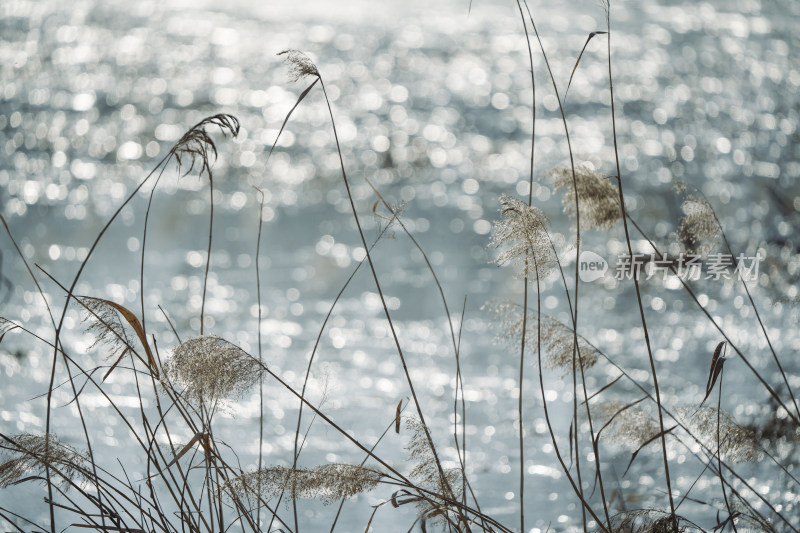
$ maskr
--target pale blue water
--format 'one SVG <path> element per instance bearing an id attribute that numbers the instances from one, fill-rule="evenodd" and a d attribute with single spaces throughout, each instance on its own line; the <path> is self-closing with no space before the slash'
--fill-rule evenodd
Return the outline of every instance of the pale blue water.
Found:
<path id="1" fill-rule="evenodd" d="M 363 253 L 344 192 L 324 101 L 315 88 L 293 116 L 269 165 L 265 158 L 283 119 L 306 84 L 288 82 L 277 52 L 300 48 L 316 60 L 332 99 L 345 160 L 368 240 L 378 235 L 369 180 L 393 203 L 407 202 L 404 219 L 431 258 L 456 321 L 467 295 L 461 344 L 468 404 L 468 441 L 471 478 L 484 510 L 512 527 L 518 522 L 516 418 L 517 352 L 494 342 L 484 302 L 521 301 L 521 282 L 489 262 L 496 252 L 486 250 L 500 194 L 527 194 L 532 102 L 526 46 L 514 3 L 477 1 L 468 15 L 466 2 L 409 2 L 377 8 L 373 2 L 267 4 L 192 2 L 4 2 L 0 7 L 0 207 L 25 256 L 64 283 L 71 279 L 101 225 L 187 128 L 209 113 L 230 112 L 241 120 L 242 132 L 236 141 L 216 136 L 219 157 L 214 167 L 216 228 L 205 330 L 225 336 L 252 353 L 258 351 L 254 262 L 258 209 L 255 185 L 266 192 L 261 246 L 264 360 L 290 383 L 298 386 L 317 333 L 334 297 Z M 751 288 L 794 387 L 798 387 L 798 224 L 800 205 L 798 126 L 800 70 L 795 54 L 800 6 L 793 2 L 647 2 L 612 5 L 615 89 L 621 160 L 629 208 L 646 231 L 666 247 L 682 213 L 670 186 L 683 179 L 701 188 L 718 211 L 734 250 L 765 256 L 761 280 Z M 393 418 L 395 404 L 409 393 L 370 277 L 362 270 L 343 296 L 325 333 L 314 376 L 317 398 L 323 374 L 330 376 L 326 413 L 370 444 Z M 204 180 L 167 171 L 153 203 L 144 291 L 147 322 L 165 352 L 177 342 L 156 305 L 167 310 L 182 338 L 198 334 L 209 199 Z M 376 265 L 433 430 L 447 460 L 456 460 L 450 430 L 455 361 L 442 305 L 423 260 L 400 230 L 375 248 Z M 695 405 L 702 397 L 710 352 L 720 339 L 680 290 L 654 282 L 642 284 L 660 380 L 669 406 Z M 578 529 L 581 516 L 545 434 L 535 366 L 526 366 L 527 529 Z M 581 284 L 580 331 L 647 384 L 648 371 L 632 284 Z M 566 105 L 576 159 L 614 174 L 604 40 L 597 36 L 587 48 Z M 44 401 L 28 399 L 47 390 L 50 351 L 21 334 L 9 333 L 0 346 L 0 431 L 11 433 L 43 429 Z M 146 194 L 124 209 L 91 260 L 76 293 L 111 298 L 139 312 L 138 262 Z M 536 203 L 551 217 L 555 233 L 575 239 L 545 170 L 568 161 L 560 117 L 540 54 L 535 54 L 537 89 Z M 589 32 L 605 28 L 598 1 L 532 6 L 556 77 L 563 88 Z M 776 387 L 780 380 L 740 285 L 709 282 L 700 287 L 707 307 Z M 627 508 L 665 505 L 659 453 L 643 452 L 623 479 L 629 452 L 610 446 L 603 454 L 608 482 L 628 495 Z M 2 236 L 2 314 L 52 338 L 40 300 L 6 236 Z M 287 393 L 268 383 L 265 462 L 284 464 L 290 459 L 297 405 Z M 236 447 L 245 470 L 256 464 L 258 400 L 252 396 L 219 416 L 216 434 Z M 768 396 L 740 361 L 726 366 L 725 405 L 744 423 L 755 421 Z M 103 397 L 88 389 L 83 395 L 101 456 L 109 459 L 130 445 L 125 431 L 106 416 Z M 362 460 L 358 451 L 317 420 L 302 457 L 305 464 Z M 758 490 L 790 516 L 797 516 L 796 489 L 765 463 L 741 469 L 759 480 Z M 346 505 L 341 531 L 363 530 L 373 506 L 392 494 L 381 488 Z M 44 488 L 0 491 L 1 505 L 42 520 Z M 74 309 L 67 314 L 67 339 L 86 368 L 101 362 Z M 587 232 L 580 245 L 612 261 L 625 238 L 619 225 L 609 233 Z M 683 495 L 702 467 L 676 444 L 672 486 Z M 384 507 L 377 513 L 376 531 L 406 531 L 413 521 L 413 510 Z M 571 384 L 548 372 L 546 386 L 562 419 L 571 413 Z M 70 443 L 82 443 L 73 407 L 59 407 L 54 430 Z M 333 509 L 303 502 L 304 530 L 327 527 Z M 554 280 L 542 296 L 546 312 L 566 319 L 567 303 Z M 680 510 L 708 530 L 715 525 L 713 508 L 687 501 Z M 717 482 L 706 474 L 689 496 L 721 505 Z M 390 434 L 378 450 L 400 465 L 407 436 Z M 123 406 L 133 401 L 131 381 L 119 375 L 107 387 Z M 600 364 L 590 372 L 589 387 L 596 390 L 615 375 Z M 64 295 L 39 276 L 57 309 Z M 569 423 L 556 427 L 566 448 Z M 70 399 L 64 389 L 56 394 L 58 406 Z M 634 394 L 629 386 L 611 394 Z"/>

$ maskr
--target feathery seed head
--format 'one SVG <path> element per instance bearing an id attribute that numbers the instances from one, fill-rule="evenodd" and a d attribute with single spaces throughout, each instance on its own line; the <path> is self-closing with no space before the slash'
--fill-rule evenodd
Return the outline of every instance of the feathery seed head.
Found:
<path id="1" fill-rule="evenodd" d="M 689 529 L 681 523 L 686 521 L 683 517 L 670 514 L 669 512 L 655 509 L 636 509 L 629 511 L 624 511 L 612 517 L 611 522 L 612 530 L 616 533 L 686 533 Z M 678 524 L 678 529 L 673 528 L 676 521 Z"/>
<path id="2" fill-rule="evenodd" d="M 574 331 L 555 318 L 543 315 L 541 327 L 542 343 L 547 354 L 546 366 L 552 369 L 561 368 L 571 373 L 573 364 L 573 348 L 575 344 L 575 336 Z M 578 357 L 582 363 L 584 369 L 588 369 L 597 363 L 600 353 L 581 336 L 577 335 L 577 349 L 575 353 L 576 369 L 579 369 Z"/>
<path id="3" fill-rule="evenodd" d="M 714 407 L 706 406 L 698 409 L 693 407 L 679 408 L 677 414 L 692 433 L 701 440 L 706 447 L 712 450 L 717 450 L 717 424 L 719 415 L 719 450 L 724 459 L 738 463 L 756 461 L 761 454 L 758 438 L 753 429 L 737 424 L 731 415 Z"/>
<path id="4" fill-rule="evenodd" d="M 573 348 L 575 337 L 572 329 L 553 317 L 541 315 L 541 339 L 543 350 L 547 354 L 542 365 L 550 369 L 560 368 L 567 372 L 572 372 L 573 356 Z M 493 317 L 493 328 L 499 331 L 496 340 L 505 343 L 517 349 L 521 339 L 523 318 L 521 306 L 509 303 L 501 304 L 492 304 L 488 303 L 483 306 Z M 583 368 L 587 369 L 595 365 L 599 360 L 600 352 L 595 348 L 582 336 L 577 335 L 578 349 L 575 353 L 576 371 L 583 363 Z M 529 312 L 527 324 L 526 339 L 526 349 L 535 352 L 537 348 L 537 336 L 538 327 L 536 314 Z"/>
<path id="5" fill-rule="evenodd" d="M 511 346 L 518 346 L 521 338 L 522 330 L 522 309 L 520 305 L 512 303 L 502 303 L 498 304 L 487 301 L 480 309 L 486 311 L 491 317 L 490 327 L 497 332 L 494 339 L 495 343 L 502 343 Z M 530 342 L 529 338 L 526 333 L 526 339 Z"/>
<path id="6" fill-rule="evenodd" d="M 660 425 L 658 421 L 647 414 L 644 410 L 637 406 L 625 405 L 615 402 L 603 402 L 595 411 L 598 417 L 608 424 L 611 432 L 617 441 L 634 450 L 638 449 L 652 438 L 660 433 Z"/>
<path id="7" fill-rule="evenodd" d="M 406 417 L 406 427 L 413 433 L 406 447 L 409 459 L 414 465 L 408 477 L 416 483 L 416 484 L 433 492 L 436 496 L 431 495 L 417 502 L 419 516 L 429 518 L 438 518 L 434 522 L 444 520 L 444 514 L 448 508 L 448 500 L 458 499 L 461 495 L 461 470 L 457 468 L 442 468 L 445 479 L 443 480 L 423 424 L 417 417 Z"/>
<path id="8" fill-rule="evenodd" d="M 505 248 L 493 262 L 499 265 L 514 264 L 519 268 L 518 277 L 527 277 L 531 279 L 545 279 L 553 269 L 555 261 L 555 256 L 547 230 L 546 225 L 548 221 L 546 215 L 538 208 L 529 206 L 518 198 L 504 195 L 500 198 L 502 220 L 495 221 L 492 241 L 488 246 Z"/>
<path id="9" fill-rule="evenodd" d="M 282 51 L 277 55 L 285 55 L 284 61 L 289 69 L 288 76 L 291 82 L 295 82 L 308 76 L 319 77 L 319 72 L 316 66 L 307 55 L 298 50 L 291 49 Z"/>
<path id="10" fill-rule="evenodd" d="M 549 173 L 554 182 L 555 190 L 566 189 L 562 199 L 563 212 L 575 219 L 575 190 L 577 184 L 578 201 L 583 228 L 610 229 L 621 217 L 621 213 L 618 190 L 608 177 L 584 165 L 575 167 L 574 180 L 571 166 L 562 166 L 551 169 Z"/>
<path id="11" fill-rule="evenodd" d="M 164 365 L 166 378 L 173 386 L 182 387 L 187 398 L 194 401 L 213 401 L 242 395 L 252 386 L 259 381 L 263 368 L 257 359 L 252 357 L 239 347 L 215 335 L 208 335 L 185 341 L 176 348 L 172 356 Z"/>
<path id="12" fill-rule="evenodd" d="M 59 441 L 55 435 L 48 436 L 23 433 L 13 436 L 0 443 L 0 448 L 6 449 L 3 460 L 0 464 L 0 488 L 5 488 L 26 476 L 34 475 L 43 476 L 48 468 L 70 482 L 87 471 L 90 463 L 83 453 L 70 446 Z"/>
<path id="13" fill-rule="evenodd" d="M 183 157 L 188 157 L 190 165 L 185 174 L 190 173 L 199 159 L 200 163 L 200 174 L 206 173 L 207 177 L 212 178 L 211 167 L 211 157 L 217 157 L 216 145 L 205 127 L 210 126 L 216 126 L 225 134 L 229 133 L 235 138 L 240 130 L 240 125 L 238 120 L 235 116 L 227 114 L 218 114 L 205 118 L 186 132 L 171 149 L 171 153 L 176 158 L 179 168 L 183 165 Z"/>
<path id="14" fill-rule="evenodd" d="M 307 469 L 295 469 L 291 467 L 277 466 L 270 467 L 235 477 L 228 481 L 222 489 L 230 494 L 243 498 L 249 495 L 260 495 L 264 497 L 280 496 L 285 491 L 293 498 L 317 498 L 326 505 L 344 498 L 349 498 L 374 489 L 382 477 L 381 473 L 358 465 L 342 464 L 326 464 Z"/>
<path id="15" fill-rule="evenodd" d="M 95 335 L 95 340 L 89 349 L 99 346 L 105 346 L 110 350 L 105 359 L 117 359 L 124 355 L 131 350 L 131 342 L 134 337 L 121 320 L 117 311 L 111 305 L 100 299 L 89 297 L 79 297 L 79 301 L 83 304 L 85 312 L 83 321 L 89 324 L 86 331 Z"/>
<path id="16" fill-rule="evenodd" d="M 721 228 L 711 205 L 705 197 L 698 191 L 696 195 L 687 192 L 692 186 L 679 180 L 674 186 L 674 190 L 679 194 L 683 195 L 683 200 L 681 205 L 684 215 L 681 219 L 677 233 L 678 237 L 684 244 L 689 252 L 702 253 L 708 253 L 713 249 L 718 238 L 721 234 Z"/>
<path id="17" fill-rule="evenodd" d="M 762 533 L 778 533 L 778 530 L 768 516 L 761 515 L 758 511 L 754 510 L 752 504 L 745 499 L 740 492 L 732 491 L 730 497 L 733 501 L 731 503 L 732 514 L 737 515 L 737 522 L 738 530 L 743 531 L 756 531 Z"/>
<path id="18" fill-rule="evenodd" d="M 711 206 L 705 198 L 690 195 L 682 202 L 682 208 L 685 214 L 681 220 L 678 232 L 680 238 L 691 251 L 708 251 L 713 248 L 714 242 L 720 233 L 720 229 Z"/>

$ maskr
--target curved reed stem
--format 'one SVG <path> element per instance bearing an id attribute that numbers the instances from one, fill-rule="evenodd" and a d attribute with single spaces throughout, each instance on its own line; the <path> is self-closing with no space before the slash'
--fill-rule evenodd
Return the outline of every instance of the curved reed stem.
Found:
<path id="1" fill-rule="evenodd" d="M 658 410 L 662 454 L 669 504 L 673 522 L 672 526 L 675 533 L 679 532 L 678 523 L 675 513 L 675 506 L 673 497 L 663 420 L 661 395 L 656 368 L 644 311 L 638 277 L 634 275 L 633 278 L 640 317 L 643 329 Z M 618 186 L 620 206 L 623 214 L 627 212 L 625 205 L 622 182 L 622 176 L 619 155 L 612 71 L 611 54 L 610 0 L 604 3 L 606 16 L 607 40 L 607 58 L 611 111 L 612 132 L 614 147 L 615 162 L 618 179 Z M 633 257 L 633 251 L 627 221 L 627 217 L 623 216 L 623 225 L 629 257 Z"/>

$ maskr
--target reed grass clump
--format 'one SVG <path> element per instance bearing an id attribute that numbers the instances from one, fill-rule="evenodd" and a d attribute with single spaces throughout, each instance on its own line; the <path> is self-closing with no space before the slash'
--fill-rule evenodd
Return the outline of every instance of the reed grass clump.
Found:
<path id="1" fill-rule="evenodd" d="M 685 525 L 679 525 L 676 531 L 673 518 L 663 511 L 646 509 L 644 510 L 634 510 L 621 513 L 612 519 L 612 526 L 616 532 L 623 533 L 683 533 L 688 531 L 689 527 Z"/>
<path id="2" fill-rule="evenodd" d="M 42 267 L 32 268 L 1 215 L 9 239 L 48 311 L 53 335 L 45 339 L 21 321 L 0 316 L 0 342 L 11 332 L 25 334 L 52 352 L 43 434 L 0 435 L 0 487 L 12 493 L 20 484 L 38 481 L 47 486 L 43 506 L 46 516 L 24 517 L 0 504 L 0 516 L 22 533 L 29 527 L 38 533 L 84 528 L 123 533 L 298 532 L 312 530 L 304 522 L 306 498 L 339 505 L 323 528 L 335 531 L 348 499 L 355 499 L 372 514 L 363 515 L 364 532 L 380 530 L 379 517 L 407 505 L 415 514 L 400 530 L 500 533 L 529 530 L 531 509 L 542 513 L 547 490 L 526 452 L 548 448 L 560 483 L 558 501 L 569 501 L 569 528 L 606 533 L 672 533 L 738 530 L 799 533 L 796 438 L 800 431 L 800 411 L 789 378 L 746 282 L 742 287 L 777 372 L 768 375 L 758 353 L 736 341 L 729 324 L 710 312 L 699 294 L 704 280 L 678 284 L 698 314 L 700 325 L 718 337 L 712 354 L 704 393 L 692 394 L 691 376 L 659 376 L 668 362 L 659 356 L 655 329 L 665 326 L 672 341 L 673 327 L 644 303 L 665 288 L 633 278 L 636 305 L 619 305 L 619 331 L 634 350 L 601 351 L 582 307 L 590 287 L 580 288 L 577 265 L 572 279 L 555 245 L 546 205 L 533 205 L 536 115 L 534 110 L 527 200 L 504 194 L 488 247 L 498 250 L 494 264 L 513 267 L 515 302 L 484 306 L 503 344 L 502 357 L 519 357 L 518 387 L 494 392 L 499 402 L 517 402 L 517 426 L 500 429 L 517 435 L 518 455 L 508 454 L 519 483 L 512 489 L 503 485 L 504 507 L 482 504 L 498 491 L 481 477 L 492 464 L 474 464 L 471 435 L 482 430 L 470 417 L 462 360 L 465 305 L 459 322 L 434 265 L 405 222 L 404 213 L 368 181 L 376 198 L 368 199 L 379 225 L 378 238 L 368 243 L 360 218 L 370 205 L 351 191 L 352 180 L 336 128 L 335 112 L 323 80 L 324 68 L 293 48 L 280 53 L 289 69 L 289 81 L 308 83 L 286 114 L 264 164 L 275 149 L 294 111 L 314 88 L 321 92 L 334 137 L 342 190 L 364 253 L 347 277 L 319 327 L 300 382 L 281 373 L 263 350 L 260 252 L 265 194 L 257 189 L 261 202 L 255 234 L 255 291 L 257 357 L 217 335 L 205 333 L 205 308 L 215 221 L 214 169 L 217 135 L 237 137 L 240 120 L 229 114 L 214 114 L 192 125 L 134 190 L 98 234 L 70 284 L 62 284 Z M 336 421 L 339 413 L 309 399 L 307 392 L 321 341 L 340 300 L 361 268 L 368 271 L 394 350 L 374 357 L 397 358 L 408 398 L 386 398 L 386 421 L 358 420 L 383 431 L 374 439 Z M 171 163 L 181 175 L 195 171 L 209 190 L 209 219 L 198 332 L 179 331 L 162 307 L 163 322 L 148 325 L 145 295 L 147 238 L 154 193 Z M 434 411 L 418 392 L 418 381 L 383 288 L 378 242 L 392 235 L 389 228 L 408 237 L 421 255 L 441 306 L 452 346 L 452 412 Z M 645 241 L 661 260 L 663 243 L 649 236 L 626 207 L 617 141 L 612 74 L 610 2 L 602 2 L 606 26 L 587 37 L 605 36 L 616 175 L 610 178 L 588 166 L 575 164 L 565 103 L 529 5 L 517 1 L 528 53 L 533 99 L 536 103 L 534 46 L 537 42 L 560 110 L 570 162 L 547 173 L 556 190 L 564 191 L 561 207 L 574 221 L 574 242 L 580 250 L 581 232 L 593 227 L 613 233 L 620 219 L 628 252 Z M 151 185 L 140 243 L 139 310 L 102 297 L 75 295 L 82 273 L 109 227 L 147 183 Z M 681 187 L 683 219 L 671 222 L 688 248 L 699 249 L 721 239 L 734 255 L 708 199 Z M 214 414 L 220 404 L 235 405 L 259 385 L 258 464 L 243 465 L 236 447 L 256 429 L 243 426 L 226 436 Z M 746 372 L 745 383 L 767 399 L 773 411 L 760 432 L 757 424 L 739 425 L 729 413 L 726 372 Z M 265 398 L 290 397 L 294 431 L 287 457 L 265 461 Z M 123 458 L 95 455 L 98 438 L 89 430 L 86 391 L 103 400 L 127 437 Z M 54 392 L 66 394 L 76 418 L 75 433 L 85 444 L 85 453 L 53 435 Z M 69 309 L 78 306 L 95 343 L 69 345 L 62 334 Z M 306 459 L 314 425 L 324 425 L 326 433 L 316 452 L 338 438 L 337 458 L 325 464 Z M 544 313 L 542 299 L 546 289 L 560 293 L 558 319 Z M 65 297 L 59 318 L 42 286 L 45 278 Z M 124 382 L 139 403 L 132 408 L 121 405 L 115 388 Z M 532 391 L 523 371 L 535 360 L 538 391 Z M 620 443 L 630 461 L 621 476 L 615 467 Z M 162 357 L 158 340 L 186 338 Z M 555 405 L 552 393 L 564 389 L 569 405 Z M 80 363 L 95 356 L 82 351 L 100 352 L 100 362 L 86 367 Z M 623 316 L 632 312 L 638 328 L 634 333 Z M 762 491 L 777 479 L 786 491 Z M 659 446 L 661 461 L 643 459 Z M 442 424 L 453 430 L 449 435 L 436 434 Z M 581 52 L 569 78 L 580 72 Z M 425 416 L 448 418 L 430 425 Z M 539 530 L 550 522 L 536 515 Z M 56 377 L 59 368 L 67 375 L 60 384 Z M 728 350 L 738 357 L 726 365 Z M 759 461 L 758 470 L 743 464 Z"/>

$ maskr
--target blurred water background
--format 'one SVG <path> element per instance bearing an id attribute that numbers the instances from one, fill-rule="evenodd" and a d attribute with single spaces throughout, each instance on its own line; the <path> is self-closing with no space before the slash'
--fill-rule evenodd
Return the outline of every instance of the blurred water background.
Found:
<path id="1" fill-rule="evenodd" d="M 324 101 L 316 88 L 295 112 L 268 165 L 265 158 L 284 117 L 308 82 L 289 83 L 277 53 L 288 48 L 304 50 L 316 61 L 328 87 L 356 203 L 370 239 L 379 234 L 368 179 L 393 203 L 407 202 L 403 217 L 436 268 L 456 324 L 466 295 L 461 348 L 468 414 L 468 466 L 484 511 L 514 525 L 518 508 L 516 435 L 517 351 L 495 342 L 485 302 L 521 301 L 521 281 L 494 265 L 486 248 L 501 194 L 528 195 L 532 100 L 526 43 L 515 2 L 417 2 L 120 2 L 5 1 L 0 4 L 0 210 L 27 258 L 64 283 L 71 279 L 101 226 L 186 129 L 210 113 L 234 113 L 243 125 L 238 140 L 216 137 L 219 155 L 214 166 L 216 226 L 205 327 L 255 354 L 260 327 L 266 363 L 290 383 L 300 386 L 310 350 L 334 297 L 364 254 L 349 211 Z M 621 160 L 629 208 L 647 233 L 666 248 L 682 214 L 673 184 L 682 179 L 702 189 L 716 209 L 735 251 L 764 257 L 758 280 L 750 284 L 775 348 L 798 389 L 798 270 L 800 65 L 796 57 L 800 4 L 791 0 L 747 0 L 695 2 L 645 0 L 612 4 L 613 56 Z M 75 292 L 114 300 L 137 310 L 142 288 L 149 328 L 166 354 L 177 342 L 158 307 L 167 311 L 182 339 L 198 334 L 209 205 L 207 180 L 168 171 L 154 197 L 143 286 L 137 273 L 148 188 L 121 213 L 87 266 Z M 316 399 L 327 386 L 326 412 L 365 442 L 372 442 L 394 418 L 394 406 L 408 394 L 373 282 L 363 270 L 344 294 L 325 333 L 312 376 Z M 451 434 L 455 364 L 447 321 L 424 259 L 398 228 L 372 252 L 437 441 L 448 461 L 456 460 Z M 710 353 L 720 338 L 676 283 L 653 278 L 642 285 L 663 392 L 669 406 L 696 405 L 702 398 Z M 525 382 L 528 486 L 525 503 L 531 531 L 578 529 L 580 511 L 554 456 L 541 410 L 535 366 L 527 365 Z M 632 283 L 582 283 L 579 331 L 647 385 L 649 373 Z M 565 104 L 576 159 L 612 176 L 614 168 L 604 39 L 590 42 Z M 6 433 L 43 431 L 46 390 L 52 353 L 42 344 L 15 332 L 0 344 L 0 430 Z M 541 56 L 535 52 L 537 125 L 535 203 L 551 217 L 556 237 L 568 245 L 575 236 L 545 171 L 569 162 L 558 107 Z M 601 2 L 553 1 L 531 7 L 562 91 L 589 32 L 605 29 Z M 709 280 L 698 287 L 700 299 L 772 383 L 780 380 L 740 284 Z M 6 235 L 2 235 L 1 315 L 52 339 L 43 304 Z M 627 508 L 665 505 L 659 452 L 644 452 L 623 479 L 629 452 L 612 447 L 603 457 L 609 482 L 624 495 Z M 290 465 L 297 405 L 286 392 L 267 381 L 265 462 Z M 766 393 L 740 361 L 727 365 L 724 405 L 743 423 L 757 423 L 771 412 Z M 258 397 L 240 401 L 218 417 L 217 435 L 235 444 L 244 468 L 254 467 L 258 448 Z M 102 455 L 121 455 L 133 442 L 97 392 L 87 389 L 82 398 Z M 318 420 L 310 432 L 301 463 L 362 460 L 358 451 Z M 74 305 L 67 318 L 65 340 L 87 369 L 103 362 Z M 572 403 L 571 387 L 558 372 L 546 372 L 546 386 L 565 446 Z M 41 486 L 0 491 L 2 504 L 41 520 L 46 514 Z M 81 431 L 66 387 L 57 390 L 54 432 L 80 447 Z M 625 245 L 620 224 L 608 232 L 587 231 L 580 245 L 612 261 Z M 374 505 L 391 495 L 379 490 L 346 505 L 342 531 L 362 530 Z M 797 495 L 777 473 L 757 488 L 788 514 L 797 517 Z M 261 263 L 263 319 L 257 322 L 254 261 L 259 204 L 254 185 L 265 192 Z M 675 488 L 686 491 L 702 467 L 682 448 L 673 447 Z M 399 531 L 413 522 L 413 509 L 382 509 L 375 520 L 379 531 Z M 556 278 L 542 292 L 545 311 L 567 322 L 567 302 Z M 119 371 L 105 386 L 120 405 L 131 408 L 136 400 L 129 378 Z M 304 502 L 301 520 L 313 529 L 331 523 L 332 509 Z M 378 448 L 384 456 L 401 465 L 406 435 L 390 435 Z M 680 511 L 713 527 L 713 508 L 687 501 Z M 588 385 L 595 390 L 617 376 L 607 364 L 589 373 Z M 720 499 L 708 475 L 690 493 L 700 500 Z M 64 293 L 39 274 L 50 302 L 59 310 Z M 624 399 L 634 388 L 621 385 L 608 393 Z"/>

